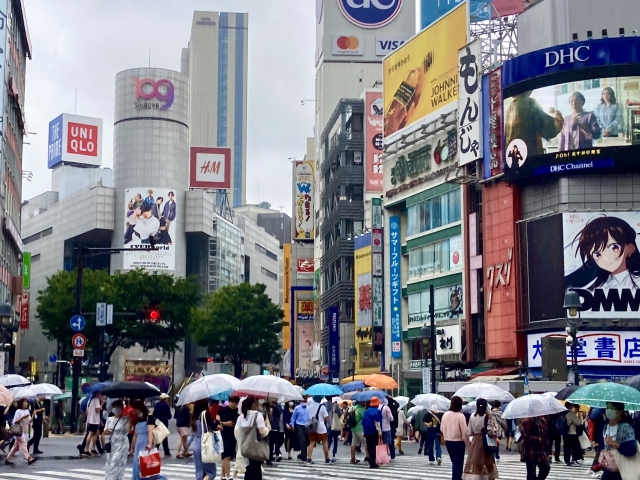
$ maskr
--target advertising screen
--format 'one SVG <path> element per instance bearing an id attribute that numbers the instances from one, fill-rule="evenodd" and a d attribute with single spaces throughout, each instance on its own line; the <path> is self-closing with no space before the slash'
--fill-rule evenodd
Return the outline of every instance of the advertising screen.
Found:
<path id="1" fill-rule="evenodd" d="M 381 158 L 383 151 L 383 105 L 382 92 L 378 91 L 369 91 L 365 93 L 365 110 L 366 120 L 364 130 L 365 128 L 365 188 L 367 192 L 383 192 L 383 163 Z"/>
<path id="2" fill-rule="evenodd" d="M 466 2 L 458 6 L 384 59 L 383 64 L 384 132 L 385 141 L 392 138 L 395 133 L 418 122 L 438 110 L 458 100 L 458 51 L 467 44 L 468 28 L 468 16 Z"/>
<path id="3" fill-rule="evenodd" d="M 294 236 L 297 241 L 311 241 L 315 238 L 314 199 L 314 186 L 315 162 L 311 161 L 300 161 L 295 162 L 294 183 L 294 213 L 295 231 Z"/>
<path id="4" fill-rule="evenodd" d="M 138 187 L 125 189 L 125 203 L 123 207 L 122 218 L 124 225 L 124 247 L 131 250 L 123 253 L 123 270 L 142 268 L 149 270 L 175 270 L 175 255 L 176 221 L 178 210 L 175 198 L 175 189 Z M 153 238 L 158 250 L 148 251 Z"/>
<path id="5" fill-rule="evenodd" d="M 580 295 L 582 305 L 581 318 L 637 318 L 640 307 L 640 295 L 638 291 L 640 284 L 640 255 L 637 244 L 637 237 L 640 232 L 640 212 L 582 212 L 580 213 L 563 213 L 563 237 L 565 288 L 572 288 Z"/>

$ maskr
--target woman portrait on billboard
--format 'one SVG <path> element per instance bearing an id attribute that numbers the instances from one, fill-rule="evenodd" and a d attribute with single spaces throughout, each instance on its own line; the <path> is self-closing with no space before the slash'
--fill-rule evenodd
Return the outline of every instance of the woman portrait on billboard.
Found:
<path id="1" fill-rule="evenodd" d="M 619 133 L 622 129 L 623 124 L 622 107 L 617 101 L 614 89 L 610 87 L 606 87 L 602 90 L 600 103 L 595 107 L 595 114 L 602 132 L 603 137 L 618 137 Z"/>
<path id="2" fill-rule="evenodd" d="M 569 103 L 572 113 L 565 117 L 563 126 L 560 134 L 559 151 L 568 151 L 593 147 L 593 140 L 601 137 L 601 129 L 595 114 L 591 112 L 583 110 L 584 105 L 586 101 L 584 96 L 581 92 L 575 91 L 569 98 Z"/>
<path id="3" fill-rule="evenodd" d="M 636 241 L 637 232 L 629 223 L 617 217 L 603 215 L 589 221 L 573 240 L 570 247 L 577 243 L 575 254 L 582 260 L 583 266 L 572 273 L 565 278 L 567 287 L 586 288 L 592 291 L 599 288 L 608 289 L 637 289 L 640 284 L 640 255 Z"/>

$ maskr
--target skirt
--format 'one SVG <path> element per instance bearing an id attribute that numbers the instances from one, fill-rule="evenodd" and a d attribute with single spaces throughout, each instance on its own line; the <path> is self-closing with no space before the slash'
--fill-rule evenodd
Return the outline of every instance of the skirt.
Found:
<path id="1" fill-rule="evenodd" d="M 484 451 L 482 435 L 474 435 L 470 446 L 466 463 L 463 472 L 462 480 L 491 480 L 498 479 L 499 477 L 493 453 Z"/>
<path id="2" fill-rule="evenodd" d="M 179 436 L 184 437 L 186 437 L 190 435 L 191 433 L 191 428 L 187 427 L 178 427 L 177 429 Z"/>

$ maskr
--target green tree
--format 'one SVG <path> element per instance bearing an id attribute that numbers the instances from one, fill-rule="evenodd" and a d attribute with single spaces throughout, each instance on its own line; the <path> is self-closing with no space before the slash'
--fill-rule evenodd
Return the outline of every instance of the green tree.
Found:
<path id="1" fill-rule="evenodd" d="M 178 348 L 178 344 L 185 337 L 193 308 L 200 302 L 199 286 L 189 279 L 179 278 L 163 273 L 151 273 L 141 270 L 133 270 L 125 273 L 117 272 L 113 275 L 104 270 L 83 269 L 83 282 L 82 312 L 86 314 L 87 324 L 82 332 L 87 338 L 87 349 L 98 352 L 101 329 L 95 326 L 96 303 L 103 302 L 115 305 L 113 323 L 105 328 L 110 340 L 106 343 L 105 358 L 107 362 L 119 346 L 127 347 L 139 344 L 145 350 L 157 348 L 165 352 L 175 352 Z M 48 340 L 59 341 L 59 355 L 63 358 L 70 358 L 72 352 L 71 339 L 74 333 L 69 324 L 70 318 L 75 314 L 75 297 L 77 272 L 60 271 L 47 279 L 48 287 L 38 292 L 37 317 Z M 136 312 L 155 307 L 161 312 L 161 320 L 156 323 L 142 322 L 136 318 Z"/>
<path id="2" fill-rule="evenodd" d="M 241 377 L 244 360 L 260 364 L 269 362 L 271 357 L 280 347 L 278 335 L 282 328 L 283 311 L 273 303 L 265 292 L 266 285 L 243 283 L 238 285 L 224 287 L 207 296 L 203 306 L 194 310 L 192 321 L 192 332 L 197 343 L 208 348 L 209 352 L 219 354 L 233 363 L 236 377 Z"/>

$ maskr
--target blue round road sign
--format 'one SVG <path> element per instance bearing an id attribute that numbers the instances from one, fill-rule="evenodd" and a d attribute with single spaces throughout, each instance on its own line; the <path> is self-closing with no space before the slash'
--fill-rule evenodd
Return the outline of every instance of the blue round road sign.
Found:
<path id="1" fill-rule="evenodd" d="M 52 353 L 49 357 L 49 362 L 52 363 L 56 363 L 58 359 L 57 355 L 53 354 Z"/>
<path id="2" fill-rule="evenodd" d="M 85 318 L 80 315 L 74 315 L 70 320 L 70 325 L 73 330 L 77 332 L 81 331 L 85 328 L 86 322 Z"/>
<path id="3" fill-rule="evenodd" d="M 395 19 L 401 8 L 402 4 L 402 0 L 337 0 L 342 12 L 351 23 L 363 28 L 378 28 L 388 24 Z"/>

